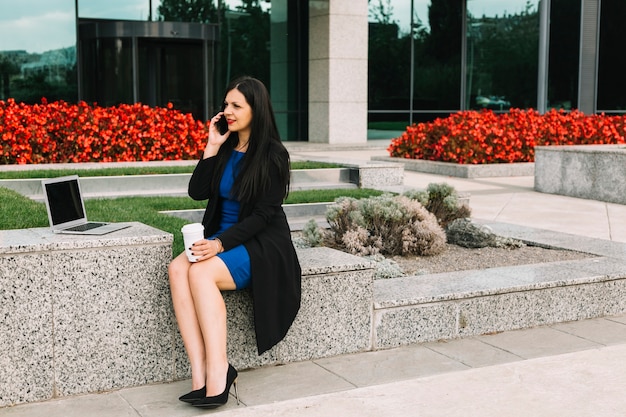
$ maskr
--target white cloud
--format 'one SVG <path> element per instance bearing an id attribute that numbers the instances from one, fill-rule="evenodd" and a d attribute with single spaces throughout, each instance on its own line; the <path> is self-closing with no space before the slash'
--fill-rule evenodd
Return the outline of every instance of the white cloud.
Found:
<path id="1" fill-rule="evenodd" d="M 73 10 L 68 11 L 59 11 L 45 12 L 36 16 L 21 17 L 10 20 L 4 18 L 0 23 L 0 51 L 7 50 L 26 50 L 29 52 L 43 52 L 48 50 L 71 46 L 76 44 L 75 22 L 75 18 Z"/>

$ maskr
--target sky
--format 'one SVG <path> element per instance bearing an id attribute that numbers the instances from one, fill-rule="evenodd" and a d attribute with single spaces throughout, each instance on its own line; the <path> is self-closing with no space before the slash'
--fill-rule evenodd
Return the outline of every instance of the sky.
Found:
<path id="1" fill-rule="evenodd" d="M 76 45 L 75 16 L 74 0 L 0 0 L 0 51 L 7 50 L 26 50 L 31 53 L 38 53 L 53 49 Z M 146 20 L 148 16 L 149 0 L 79 0 L 79 12 L 81 16 L 126 19 Z M 158 4 L 158 0 L 152 2 Z"/>

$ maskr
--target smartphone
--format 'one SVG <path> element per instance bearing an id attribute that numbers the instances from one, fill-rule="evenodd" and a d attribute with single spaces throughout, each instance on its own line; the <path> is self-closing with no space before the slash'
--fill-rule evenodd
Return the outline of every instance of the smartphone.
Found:
<path id="1" fill-rule="evenodd" d="M 228 130 L 228 124 L 226 119 L 225 116 L 222 115 L 222 116 L 218 121 L 216 125 L 221 135 L 224 135 Z"/>

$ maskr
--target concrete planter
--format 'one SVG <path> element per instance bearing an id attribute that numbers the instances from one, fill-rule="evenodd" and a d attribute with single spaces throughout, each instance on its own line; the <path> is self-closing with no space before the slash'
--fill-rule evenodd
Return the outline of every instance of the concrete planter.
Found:
<path id="1" fill-rule="evenodd" d="M 463 178 L 513 177 L 514 176 L 533 176 L 534 163 L 515 163 L 483 164 L 473 165 L 423 160 L 375 156 L 371 160 L 392 162 L 404 165 L 404 170 Z"/>
<path id="2" fill-rule="evenodd" d="M 626 204 L 626 145 L 575 145 L 571 146 L 544 146 L 535 148 L 535 190 L 541 192 L 614 203 Z"/>

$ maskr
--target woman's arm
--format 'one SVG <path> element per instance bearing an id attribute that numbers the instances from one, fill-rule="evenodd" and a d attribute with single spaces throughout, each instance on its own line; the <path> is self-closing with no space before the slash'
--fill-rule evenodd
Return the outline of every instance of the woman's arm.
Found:
<path id="1" fill-rule="evenodd" d="M 188 193 L 191 198 L 195 200 L 207 200 L 210 196 L 210 190 L 211 180 L 215 173 L 217 162 L 217 155 L 209 158 L 200 160 L 196 166 L 191 177 L 188 188 Z"/>
<path id="2" fill-rule="evenodd" d="M 231 131 L 227 131 L 225 134 L 221 135 L 217 127 L 217 123 L 224 115 L 222 111 L 212 118 L 209 126 L 207 143 L 204 150 L 202 159 L 200 160 L 193 173 L 189 184 L 188 191 L 190 197 L 196 200 L 205 200 L 209 198 L 211 181 L 215 172 L 216 168 L 218 154 L 223 153 L 222 146 L 228 139 Z"/>

